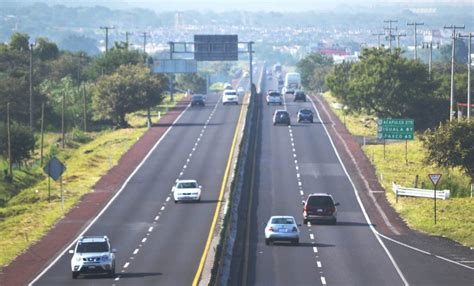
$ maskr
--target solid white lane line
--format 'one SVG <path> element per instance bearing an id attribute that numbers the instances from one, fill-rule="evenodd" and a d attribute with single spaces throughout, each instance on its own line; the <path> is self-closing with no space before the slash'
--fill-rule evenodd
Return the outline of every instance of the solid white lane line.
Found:
<path id="1" fill-rule="evenodd" d="M 312 234 L 310 234 L 310 239 L 313 240 L 314 240 L 314 235 Z"/>
<path id="2" fill-rule="evenodd" d="M 151 232 L 153 230 L 153 226 L 150 226 L 148 230 L 148 232 Z"/>
<path id="3" fill-rule="evenodd" d="M 322 276 L 321 279 L 322 284 L 325 285 L 326 285 L 326 280 L 324 276 Z"/>
<path id="4" fill-rule="evenodd" d="M 127 268 L 129 266 L 129 262 L 126 262 L 124 266 L 123 267 L 123 268 Z"/>
<path id="5" fill-rule="evenodd" d="M 322 267 L 322 265 L 320 261 L 317 261 L 317 267 L 320 268 Z"/>
<path id="6" fill-rule="evenodd" d="M 156 216 L 154 220 L 157 221 L 158 220 L 160 216 Z"/>
<path id="7" fill-rule="evenodd" d="M 147 238 L 145 238 L 147 237 L 143 238 L 141 242 L 144 243 L 146 242 Z"/>
<path id="8" fill-rule="evenodd" d="M 134 250 L 133 255 L 136 255 L 139 251 L 138 247 L 137 249 Z"/>
<path id="9" fill-rule="evenodd" d="M 317 247 L 313 247 L 313 251 L 314 253 L 318 253 Z"/>

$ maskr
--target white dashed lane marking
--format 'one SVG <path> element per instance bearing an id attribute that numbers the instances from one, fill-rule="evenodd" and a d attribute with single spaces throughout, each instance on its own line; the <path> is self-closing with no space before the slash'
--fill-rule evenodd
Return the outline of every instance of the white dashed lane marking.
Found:
<path id="1" fill-rule="evenodd" d="M 314 253 L 318 253 L 318 251 L 317 247 L 313 247 L 313 251 Z"/>
<path id="2" fill-rule="evenodd" d="M 151 226 L 150 228 L 149 226 L 148 232 L 151 232 L 153 230 L 153 226 Z"/>
<path id="3" fill-rule="evenodd" d="M 317 267 L 320 268 L 322 267 L 322 265 L 320 261 L 317 261 Z"/>
<path id="4" fill-rule="evenodd" d="M 322 284 L 325 285 L 326 285 L 326 281 L 325 277 L 322 276 L 321 279 Z"/>
<path id="5" fill-rule="evenodd" d="M 147 239 L 146 237 L 144 238 L 143 238 L 141 242 L 144 243 L 148 240 Z"/>
<path id="6" fill-rule="evenodd" d="M 128 262 L 126 262 L 123 267 L 123 268 L 127 268 L 128 267 L 130 263 Z"/>
<path id="7" fill-rule="evenodd" d="M 167 203 L 170 199 L 170 197 L 167 197 L 166 200 Z"/>
<path id="8" fill-rule="evenodd" d="M 313 240 L 314 240 L 314 235 L 312 234 L 310 234 L 310 239 Z"/>
<path id="9" fill-rule="evenodd" d="M 134 250 L 133 255 L 136 255 L 139 251 L 138 247 L 137 249 Z"/>
<path id="10" fill-rule="evenodd" d="M 166 209 L 165 208 L 163 205 L 160 210 L 162 211 Z"/>

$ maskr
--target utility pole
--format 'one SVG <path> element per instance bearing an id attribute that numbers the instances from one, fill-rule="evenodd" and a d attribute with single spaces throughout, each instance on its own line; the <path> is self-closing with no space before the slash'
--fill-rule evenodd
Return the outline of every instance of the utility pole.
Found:
<path id="1" fill-rule="evenodd" d="M 148 35 L 147 32 L 145 32 L 142 34 L 143 40 L 144 38 L 143 45 L 143 50 L 144 54 L 146 54 L 146 50 L 147 36 Z"/>
<path id="2" fill-rule="evenodd" d="M 115 27 L 114 26 L 108 27 L 110 26 L 103 26 L 99 28 L 105 30 L 106 34 L 106 38 L 105 41 L 106 39 L 105 53 L 107 56 L 108 48 L 108 34 L 110 29 L 115 29 Z"/>
<path id="3" fill-rule="evenodd" d="M 33 122 L 33 89 L 32 85 L 33 85 L 32 81 L 33 65 L 33 48 L 34 44 L 30 42 L 29 48 L 30 46 L 29 53 L 29 111 L 30 115 L 29 122 L 30 128 L 33 132 L 34 129 Z"/>
<path id="4" fill-rule="evenodd" d="M 9 166 L 8 170 L 10 178 L 13 178 L 12 170 L 12 166 L 11 147 L 11 143 L 10 124 L 10 104 L 8 101 L 7 106 L 7 142 L 8 162 Z"/>
<path id="5" fill-rule="evenodd" d="M 401 37 L 405 37 L 407 36 L 406 33 L 400 33 L 400 31 L 397 35 L 397 49 L 400 49 L 400 39 Z"/>
<path id="6" fill-rule="evenodd" d="M 444 26 L 444 29 L 450 29 L 453 31 L 452 34 L 452 47 L 451 68 L 451 80 L 450 101 L 450 121 L 452 121 L 454 116 L 453 112 L 454 98 L 454 74 L 455 54 L 455 47 L 456 33 L 456 29 L 463 29 L 466 27 L 462 26 L 458 26 L 453 25 L 449 26 Z"/>
<path id="7" fill-rule="evenodd" d="M 468 81 L 467 98 L 467 120 L 470 121 L 471 107 L 471 75 L 470 77 L 471 70 L 471 66 L 472 62 L 471 57 L 471 47 L 472 43 L 471 43 L 473 35 L 474 35 L 471 31 L 468 35 L 463 35 L 459 34 L 460 39 L 461 38 L 468 38 L 468 59 L 467 63 L 468 67 L 468 76 L 467 83 Z"/>
<path id="8" fill-rule="evenodd" d="M 129 45 L 129 36 L 133 34 L 133 33 L 127 31 L 126 33 L 125 31 L 126 43 L 126 48 L 128 51 Z"/>
<path id="9" fill-rule="evenodd" d="M 398 20 L 384 20 L 384 23 L 389 23 L 389 27 L 388 28 L 384 28 L 384 29 L 389 31 L 389 49 L 391 52 L 392 35 L 392 30 L 397 30 L 397 28 L 392 28 L 392 23 L 398 23 Z"/>
<path id="10" fill-rule="evenodd" d="M 378 48 L 380 48 L 380 37 L 384 35 L 384 33 L 374 33 L 371 35 L 376 36 L 377 36 L 378 40 L 377 45 Z"/>
<path id="11" fill-rule="evenodd" d="M 429 58 L 428 62 L 429 68 L 429 80 L 431 80 L 432 64 L 432 58 L 433 42 L 431 41 L 429 42 L 423 42 L 422 44 L 422 48 L 428 48 L 429 50 Z M 439 48 L 439 43 L 438 46 Z"/>
<path id="12" fill-rule="evenodd" d="M 414 26 L 414 59 L 417 60 L 417 26 L 420 26 L 425 24 L 423 23 L 418 23 L 415 21 L 416 22 L 408 23 L 407 22 L 407 26 Z"/>

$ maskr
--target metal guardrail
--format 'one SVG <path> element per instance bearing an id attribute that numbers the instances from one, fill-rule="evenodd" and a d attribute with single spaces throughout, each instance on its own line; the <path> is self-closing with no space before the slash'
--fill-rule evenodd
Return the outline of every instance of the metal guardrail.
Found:
<path id="1" fill-rule="evenodd" d="M 392 183 L 392 191 L 398 196 L 405 196 L 418 197 L 433 198 L 434 194 L 434 190 L 433 189 L 429 189 L 409 188 L 403 187 L 394 183 Z M 439 199 L 445 200 L 449 198 L 450 196 L 450 190 L 437 190 L 436 193 L 436 198 Z"/>

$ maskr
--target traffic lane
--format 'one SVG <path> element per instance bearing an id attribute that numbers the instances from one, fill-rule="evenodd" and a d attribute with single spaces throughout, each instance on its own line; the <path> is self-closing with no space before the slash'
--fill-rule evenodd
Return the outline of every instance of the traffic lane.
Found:
<path id="1" fill-rule="evenodd" d="M 122 275 L 117 283 L 144 285 L 187 285 L 191 284 L 199 264 L 206 243 L 210 225 L 214 214 L 229 154 L 230 148 L 241 106 L 229 106 L 219 106 L 200 140 L 195 152 L 183 172 L 182 179 L 196 179 L 202 187 L 201 202 L 180 203 L 176 204 L 169 202 L 159 218 L 157 232 L 151 235 L 143 249 L 134 259 L 122 279 Z M 140 276 L 136 277 L 132 273 L 153 273 L 157 275 Z"/>
<path id="2" fill-rule="evenodd" d="M 335 246 L 321 249 L 319 253 L 328 284 L 345 285 L 349 284 L 360 285 L 398 285 L 403 283 L 390 259 L 367 223 L 358 203 L 351 184 L 337 158 L 324 129 L 322 124 L 295 123 L 293 127 L 297 154 L 300 159 L 302 184 L 306 195 L 315 192 L 331 193 L 336 202 L 341 203 L 338 207 L 338 224 L 334 226 L 317 224 L 312 225 L 318 241 L 325 245 L 329 244 Z M 311 102 L 292 102 L 292 95 L 286 95 L 288 111 L 295 115 L 300 108 L 312 108 Z"/>
<path id="3" fill-rule="evenodd" d="M 422 253 L 398 244 L 389 240 L 384 239 L 384 242 L 394 257 L 399 263 L 399 265 L 404 274 L 411 285 L 454 285 L 465 286 L 474 284 L 474 270 L 443 260 L 435 256 Z"/>
<path id="4" fill-rule="evenodd" d="M 261 150 L 259 162 L 259 176 L 256 183 L 258 192 L 256 192 L 252 209 L 251 242 L 249 272 L 249 285 L 285 285 L 294 284 L 299 285 L 319 283 L 320 279 L 314 268 L 316 261 L 312 253 L 313 245 L 306 226 L 300 226 L 300 246 L 293 246 L 285 244 L 265 245 L 264 227 L 271 215 L 291 215 L 295 217 L 298 223 L 302 223 L 300 210 L 301 202 L 296 179 L 293 155 L 291 149 L 291 142 L 287 126 L 273 126 L 272 119 L 273 111 L 283 107 L 277 106 L 265 106 L 262 97 L 261 138 Z"/>
<path id="5" fill-rule="evenodd" d="M 128 257 L 134 250 L 142 234 L 147 232 L 153 222 L 154 212 L 166 198 L 179 170 L 186 159 L 187 151 L 193 149 L 192 140 L 181 140 L 185 138 L 197 138 L 203 125 L 211 112 L 210 108 L 201 113 L 187 112 L 192 110 L 188 109 L 177 122 L 179 127 L 173 127 L 135 175 L 131 179 L 122 192 L 103 214 L 90 228 L 85 235 L 107 235 L 111 240 L 112 246 L 118 250 L 116 262 L 117 271 L 125 264 Z M 72 256 L 67 253 L 34 285 L 52 285 L 54 281 L 58 281 L 61 286 L 66 282 L 80 284 L 80 281 L 71 281 L 70 260 Z M 110 283 L 105 279 L 101 279 L 102 283 Z M 216 101 L 220 97 L 215 97 L 210 101 Z M 162 167 L 166 161 L 167 168 Z"/>

